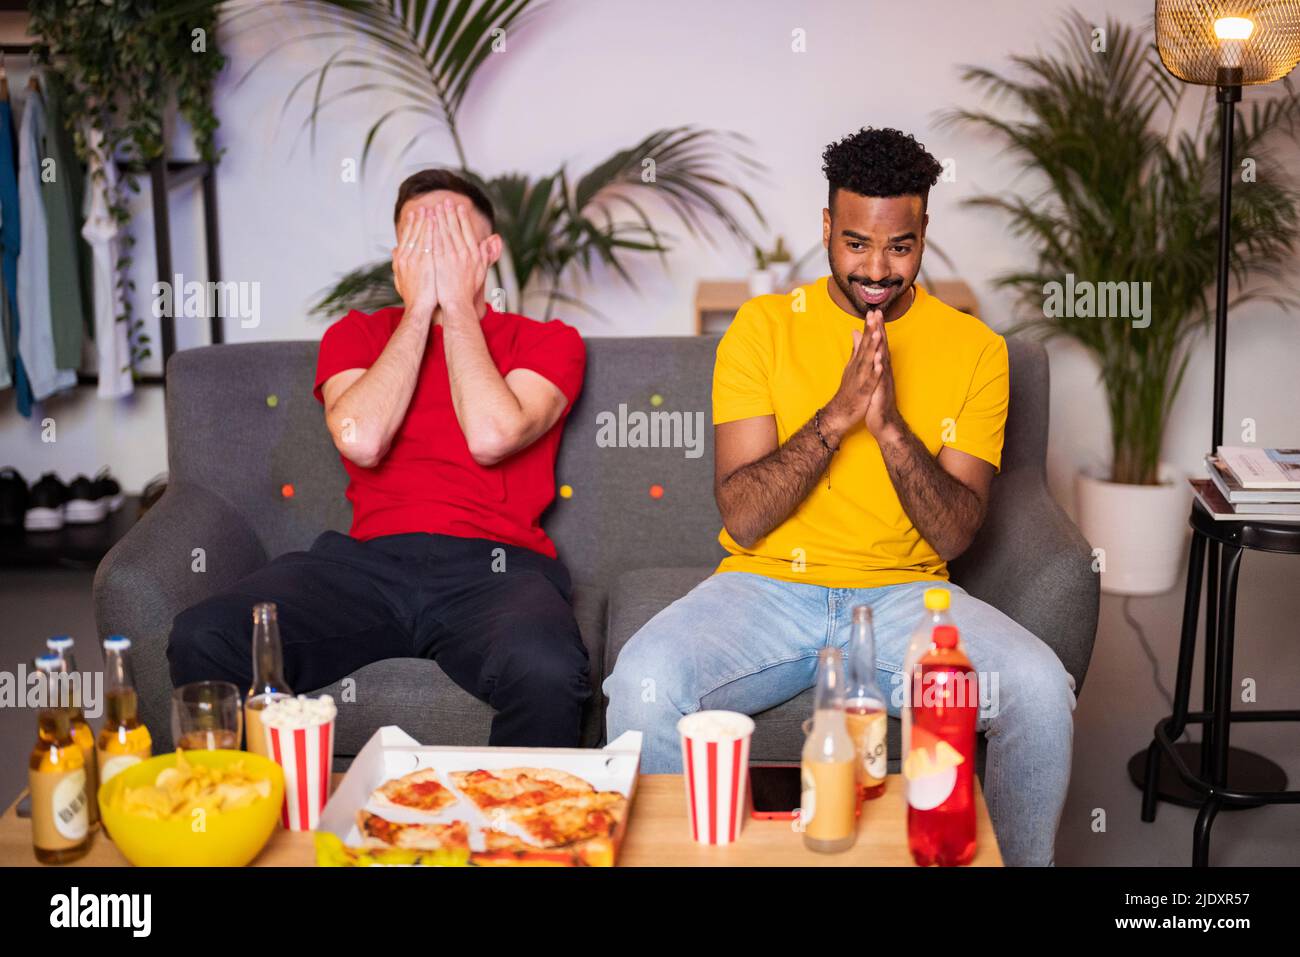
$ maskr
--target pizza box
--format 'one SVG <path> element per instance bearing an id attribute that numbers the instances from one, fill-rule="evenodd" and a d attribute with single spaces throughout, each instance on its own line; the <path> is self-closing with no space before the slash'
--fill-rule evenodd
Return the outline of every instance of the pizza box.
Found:
<path id="1" fill-rule="evenodd" d="M 427 865 L 612 865 L 626 829 L 640 762 L 641 732 L 628 731 L 602 749 L 422 746 L 397 726 L 380 727 L 360 751 L 322 811 L 314 837 L 318 866 Z M 564 848 L 526 852 L 486 851 L 486 832 L 495 831 L 522 838 L 523 833 L 501 814 L 490 817 L 453 788 L 449 772 L 514 768 L 555 768 L 587 780 L 597 791 L 616 791 L 626 796 L 628 804 L 611 838 L 588 841 L 578 850 Z M 365 848 L 356 820 L 361 808 L 398 823 L 447 823 L 460 820 L 469 824 L 470 849 L 417 850 L 393 847 Z M 442 784 L 457 794 L 458 802 L 434 814 L 374 803 L 371 795 L 385 782 L 424 768 L 434 768 Z"/>

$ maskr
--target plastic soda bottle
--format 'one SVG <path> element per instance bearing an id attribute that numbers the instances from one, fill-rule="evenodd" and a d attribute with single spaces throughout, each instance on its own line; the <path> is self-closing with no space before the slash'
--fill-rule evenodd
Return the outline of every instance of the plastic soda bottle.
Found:
<path id="1" fill-rule="evenodd" d="M 910 705 L 916 689 L 915 669 L 920 658 L 930 647 L 934 628 L 941 625 L 953 625 L 949 610 L 951 593 L 947 588 L 928 588 L 924 593 L 925 614 L 912 634 L 904 660 L 902 673 L 904 694 L 900 707 L 902 729 L 901 734 L 901 752 L 904 757 L 911 752 L 911 720 Z"/>
<path id="2" fill-rule="evenodd" d="M 970 863 L 976 851 L 976 822 L 974 788 L 976 730 L 979 707 L 978 677 L 959 642 L 958 629 L 947 624 L 935 628 L 932 646 L 918 663 L 920 691 L 913 704 L 912 748 L 906 755 L 909 848 L 917 865 L 955 866 Z"/>

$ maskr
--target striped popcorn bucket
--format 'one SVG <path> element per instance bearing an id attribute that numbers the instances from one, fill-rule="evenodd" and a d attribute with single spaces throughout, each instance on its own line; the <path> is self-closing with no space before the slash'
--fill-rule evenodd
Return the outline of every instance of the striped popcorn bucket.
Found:
<path id="1" fill-rule="evenodd" d="M 307 831 L 316 829 L 321 811 L 329 798 L 334 736 L 334 720 L 304 728 L 265 727 L 269 755 L 283 768 L 285 783 L 281 823 L 286 830 Z"/>
<path id="2" fill-rule="evenodd" d="M 747 797 L 748 759 L 754 723 L 747 715 L 728 711 L 702 711 L 682 717 L 677 726 L 681 739 L 683 772 L 692 836 L 699 844 L 724 845 L 734 842 L 740 835 Z"/>

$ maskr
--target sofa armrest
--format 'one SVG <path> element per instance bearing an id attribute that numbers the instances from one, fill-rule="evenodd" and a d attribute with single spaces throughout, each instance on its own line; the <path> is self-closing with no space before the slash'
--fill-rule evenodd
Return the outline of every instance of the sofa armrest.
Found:
<path id="1" fill-rule="evenodd" d="M 174 483 L 100 562 L 94 579 L 94 601 L 97 626 L 101 638 L 111 634 L 123 634 L 134 642 L 132 660 L 140 703 L 141 716 L 153 735 L 158 750 L 170 740 L 169 699 L 171 684 L 165 648 L 173 619 L 179 612 L 240 579 L 265 563 L 268 557 L 247 521 L 226 501 L 204 487 Z"/>
<path id="2" fill-rule="evenodd" d="M 970 549 L 949 565 L 952 580 L 974 596 L 1000 609 L 1052 647 L 1076 683 L 1076 694 L 1081 690 L 1094 645 L 1100 601 L 1100 576 L 1092 570 L 1092 550 L 1079 530 L 1049 493 L 1040 475 L 1026 469 L 994 479 L 989 515 Z"/>

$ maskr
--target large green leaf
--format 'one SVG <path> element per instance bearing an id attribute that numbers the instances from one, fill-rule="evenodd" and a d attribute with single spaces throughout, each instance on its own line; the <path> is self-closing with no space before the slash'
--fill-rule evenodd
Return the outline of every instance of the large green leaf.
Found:
<path id="1" fill-rule="evenodd" d="M 249 68 L 244 79 L 289 46 L 306 40 L 339 39 L 349 43 L 298 79 L 290 91 L 283 108 L 287 111 L 300 93 L 310 92 L 311 106 L 303 127 L 313 138 L 324 108 L 361 99 L 370 108 L 377 90 L 386 93 L 385 106 L 366 131 L 361 157 L 363 170 L 378 137 L 396 117 L 416 114 L 448 129 L 460 164 L 468 166 L 457 127 L 457 112 L 475 76 L 496 48 L 540 5 L 533 0 L 282 0 L 264 6 L 291 18 L 295 28 Z M 340 88 L 328 94 L 331 77 L 337 75 Z M 304 22 L 320 23 L 317 30 L 303 31 Z M 236 2 L 233 16 L 246 15 Z"/>
<path id="2" fill-rule="evenodd" d="M 1001 141 L 1040 190 L 1030 195 L 983 195 L 968 200 L 972 206 L 996 211 L 1029 249 L 1033 263 L 997 278 L 1016 295 L 1024 320 L 1014 328 L 1073 339 L 1094 355 L 1106 394 L 1112 429 L 1112 479 L 1125 482 L 1155 483 L 1165 425 L 1186 368 L 1189 345 L 1207 328 L 1217 273 L 1220 138 L 1213 114 L 1213 90 L 1204 93 L 1201 119 L 1194 130 L 1176 129 L 1173 121 L 1184 90 L 1163 71 L 1153 44 L 1137 30 L 1111 19 L 1105 24 L 1106 51 L 1093 51 L 1094 24 L 1077 13 L 1068 15 L 1054 52 L 1012 58 L 1011 73 L 969 66 L 963 77 L 1009 111 L 951 110 L 942 121 L 984 131 Z M 1263 297 L 1287 305 L 1291 299 L 1259 288 L 1261 280 L 1280 278 L 1300 239 L 1299 196 L 1293 182 L 1295 134 L 1300 127 L 1300 99 L 1288 84 L 1279 93 L 1252 91 L 1236 117 L 1234 164 L 1251 157 L 1260 173 L 1254 182 L 1236 182 L 1231 211 L 1231 266 L 1237 302 Z M 1092 282 L 1150 283 L 1150 325 L 1139 329 L 1127 320 L 1044 315 L 1045 285 L 1064 282 L 1067 273 Z"/>

